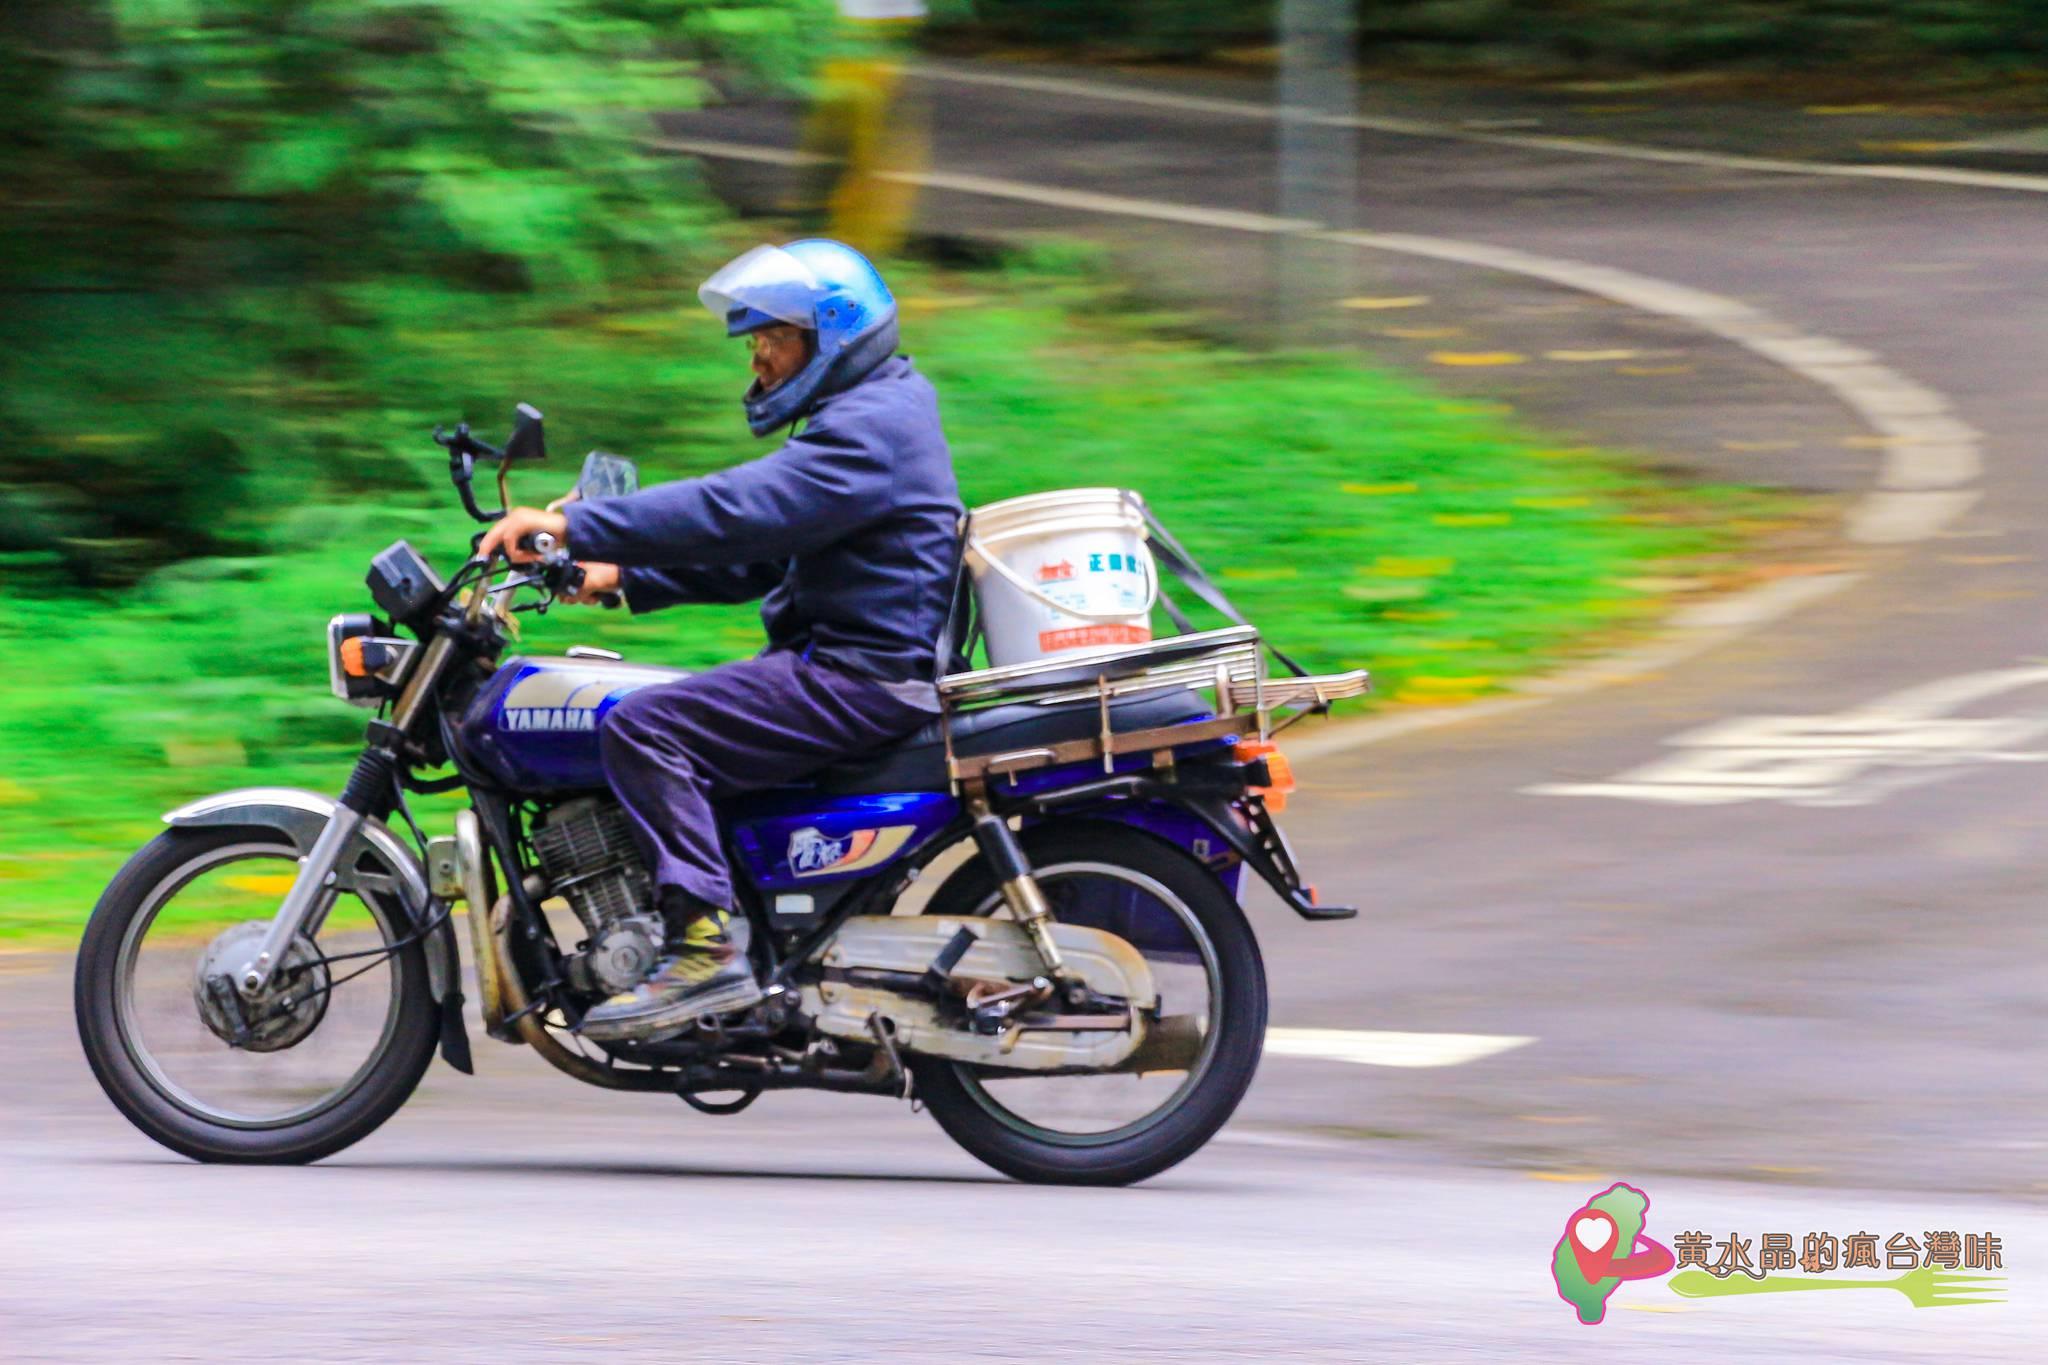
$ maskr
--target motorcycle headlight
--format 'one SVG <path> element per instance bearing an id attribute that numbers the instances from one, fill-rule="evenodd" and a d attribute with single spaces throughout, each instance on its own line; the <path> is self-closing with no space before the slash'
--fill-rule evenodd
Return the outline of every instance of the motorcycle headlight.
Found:
<path id="1" fill-rule="evenodd" d="M 334 695 L 355 705 L 374 708 L 398 693 L 400 679 L 415 647 L 414 642 L 388 636 L 388 625 L 368 613 L 346 613 L 332 617 L 327 627 L 330 688 Z"/>

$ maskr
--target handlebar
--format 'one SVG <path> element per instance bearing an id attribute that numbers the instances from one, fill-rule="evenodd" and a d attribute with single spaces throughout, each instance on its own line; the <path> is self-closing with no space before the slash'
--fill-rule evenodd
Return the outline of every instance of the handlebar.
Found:
<path id="1" fill-rule="evenodd" d="M 558 596 L 574 596 L 581 593 L 586 575 L 582 566 L 574 561 L 569 552 L 551 532 L 537 531 L 522 536 L 519 541 L 520 548 L 540 556 L 538 573 L 551 591 Z M 602 593 L 596 598 L 606 610 L 617 609 L 623 602 L 618 593 Z"/>
<path id="2" fill-rule="evenodd" d="M 475 462 L 479 457 L 502 462 L 503 451 L 474 436 L 467 423 L 462 422 L 451 433 L 437 425 L 432 438 L 449 451 L 450 474 L 466 512 L 476 521 L 486 523 L 493 522 L 504 514 L 504 508 L 487 512 L 476 503 L 473 485 Z"/>
<path id="3" fill-rule="evenodd" d="M 466 422 L 460 422 L 452 433 L 437 425 L 432 438 L 450 451 L 452 455 L 467 455 L 495 460 L 502 459 L 503 451 L 474 436 Z"/>
<path id="4" fill-rule="evenodd" d="M 476 459 L 500 460 L 500 495 L 504 494 L 503 467 L 504 451 L 477 437 L 465 422 L 457 424 L 453 431 L 436 426 L 432 438 L 449 452 L 451 474 L 466 511 L 476 520 L 487 524 L 505 516 L 504 509 L 486 512 L 476 504 L 472 484 Z M 539 558 L 534 573 L 555 597 L 575 596 L 581 593 L 586 574 L 555 535 L 544 531 L 527 533 L 516 543 L 518 548 Z M 608 610 L 623 605 L 618 593 L 603 593 L 596 599 Z"/>

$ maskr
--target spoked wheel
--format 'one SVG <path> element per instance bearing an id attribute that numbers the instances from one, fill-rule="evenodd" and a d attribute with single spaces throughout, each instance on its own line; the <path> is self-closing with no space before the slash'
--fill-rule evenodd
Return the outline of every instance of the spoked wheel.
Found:
<path id="1" fill-rule="evenodd" d="M 1229 1119 L 1249 1086 L 1262 1050 L 1267 1011 L 1266 981 L 1256 940 L 1238 904 L 1203 866 L 1172 845 L 1135 829 L 1103 823 L 1040 826 L 1021 840 L 1057 920 L 1115 933 L 1144 954 L 1161 995 L 1155 1030 L 1172 1039 L 1172 1069 L 1076 1076 L 997 1076 L 974 1065 L 926 1058 L 917 1061 L 916 1087 L 938 1122 L 962 1147 L 992 1167 L 1020 1180 L 1045 1183 L 1126 1184 L 1147 1178 L 1194 1154 Z M 987 864 L 978 859 L 959 870 L 934 896 L 928 915 L 990 916 L 1006 913 Z"/>
<path id="2" fill-rule="evenodd" d="M 404 911 L 386 895 L 340 893 L 321 924 L 289 945 L 270 989 L 254 1002 L 232 997 L 228 979 L 248 960 L 296 871 L 297 850 L 272 830 L 182 828 L 162 835 L 131 858 L 103 895 L 87 927 L 76 968 L 75 1005 L 82 1042 L 102 1088 L 129 1119 L 163 1146 L 201 1161 L 305 1163 L 335 1153 L 372 1132 L 409 1097 L 431 1059 L 438 1031 L 424 953 L 418 942 L 391 951 L 409 932 Z"/>

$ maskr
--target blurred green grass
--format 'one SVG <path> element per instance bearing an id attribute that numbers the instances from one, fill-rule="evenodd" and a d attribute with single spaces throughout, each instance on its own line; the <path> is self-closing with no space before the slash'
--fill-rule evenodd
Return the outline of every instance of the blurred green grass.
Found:
<path id="1" fill-rule="evenodd" d="M 1062 486 L 1112 484 L 1136 488 L 1269 636 L 1316 667 L 1372 667 L 1385 701 L 1461 701 L 1640 625 L 1660 608 L 1659 586 L 1729 571 L 1748 534 L 1787 515 L 1780 499 L 1739 489 L 1671 487 L 1605 452 L 1547 442 L 1488 405 L 1454 399 L 1331 353 L 1256 355 L 1181 338 L 1069 263 L 1025 260 L 1002 273 L 901 269 L 905 346 L 934 381 L 969 503 Z M 637 458 L 648 482 L 706 471 L 764 452 L 738 420 L 745 359 L 676 289 L 657 288 L 603 310 L 555 310 L 533 297 L 385 297 L 373 311 L 400 320 L 361 387 L 379 397 L 347 419 L 353 434 L 300 504 L 268 521 L 261 552 L 185 560 L 121 591 L 66 589 L 53 559 L 16 555 L 3 571 L 15 591 L 0 623 L 0 711 L 10 721 L 0 795 L 0 941 L 31 945 L 72 940 L 100 887 L 171 805 L 225 787 L 276 784 L 338 789 L 367 717 L 327 695 L 322 625 L 333 612 L 368 608 L 362 577 L 369 555 L 402 535 L 447 569 L 462 557 L 471 528 L 456 506 L 430 425 L 462 416 L 495 433 L 517 399 L 546 410 L 555 463 L 515 474 L 515 496 L 539 502 L 566 487 L 585 448 L 604 447 Z M 569 608 L 524 621 L 526 650 L 552 653 L 580 640 L 621 649 L 633 657 L 696 667 L 752 653 L 761 637 L 751 608 L 682 608 L 638 619 Z M 263 400 L 281 410 L 321 399 L 281 381 Z M 444 825 L 446 799 L 423 812 Z"/>

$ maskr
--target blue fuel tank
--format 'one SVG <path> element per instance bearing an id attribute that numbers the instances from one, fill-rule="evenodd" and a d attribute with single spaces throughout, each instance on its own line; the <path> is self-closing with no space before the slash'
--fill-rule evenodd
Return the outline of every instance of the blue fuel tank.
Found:
<path id="1" fill-rule="evenodd" d="M 465 768 L 523 797 L 558 796 L 604 788 L 597 733 L 610 709 L 633 690 L 687 676 L 680 670 L 615 661 L 557 657 L 514 657 L 497 670 L 450 725 L 449 742 Z M 724 810 L 741 854 L 735 868 L 770 897 L 778 925 L 798 928 L 823 909 L 841 886 L 869 876 L 913 854 L 948 826 L 958 808 L 952 795 L 935 792 L 828 797 L 800 784 L 738 797 Z"/>
<path id="2" fill-rule="evenodd" d="M 452 745 L 463 761 L 501 786 L 525 795 L 543 795 L 604 787 L 596 732 L 603 718 L 622 697 L 639 688 L 685 677 L 685 671 L 611 660 L 557 657 L 515 657 L 504 663 L 476 695 L 453 726 Z"/>

